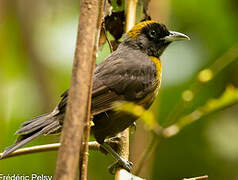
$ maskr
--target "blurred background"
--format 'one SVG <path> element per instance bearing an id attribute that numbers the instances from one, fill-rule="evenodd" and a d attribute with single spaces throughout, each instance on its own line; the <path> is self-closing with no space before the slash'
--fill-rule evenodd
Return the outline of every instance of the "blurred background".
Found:
<path id="1" fill-rule="evenodd" d="M 197 118 L 191 115 L 197 121 L 185 127 L 175 136 L 161 140 L 144 164 L 138 176 L 149 179 L 154 179 L 172 180 L 209 174 L 209 179 L 218 180 L 238 180 L 238 106 L 237 102 L 238 72 L 238 14 L 238 2 L 234 0 L 151 0 L 148 5 L 148 10 L 152 18 L 166 24 L 170 29 L 184 33 L 191 37 L 191 41 L 173 43 L 162 56 L 163 70 L 163 80 L 159 95 L 151 110 L 155 116 L 158 123 L 162 126 L 168 126 L 194 112 L 208 112 L 205 116 L 201 115 Z M 15 141 L 14 133 L 24 121 L 41 114 L 52 110 L 59 100 L 59 96 L 69 87 L 76 37 L 79 5 L 79 1 L 73 0 L 43 0 L 39 1 L 25 0 L 0 0 L 0 80 L 1 84 L 0 93 L 0 152 Z M 0 174 L 23 174 L 27 175 L 34 173 L 49 175 L 54 175 L 57 152 L 45 152 L 6 159 L 0 161 Z M 136 167 L 140 157 L 146 149 L 152 138 L 152 133 L 144 127 L 144 123 L 137 121 L 137 131 L 131 134 L 130 158 Z M 108 173 L 107 167 L 113 162 L 112 158 L 101 153 L 90 151 L 89 160 L 89 180 L 98 180 L 113 179 L 114 177 Z M 47 137 L 41 137 L 28 145 L 28 146 L 58 142 L 59 136 L 51 136 Z M 110 53 L 109 47 L 106 42 L 98 53 L 98 63 Z M 144 0 L 138 0 L 137 23 L 143 18 L 142 9 Z M 211 98 L 215 104 L 221 104 L 219 111 L 213 112 L 207 104 Z M 226 106 L 223 99 L 219 98 L 225 93 Z M 123 7 L 124 2 L 116 2 Z"/>

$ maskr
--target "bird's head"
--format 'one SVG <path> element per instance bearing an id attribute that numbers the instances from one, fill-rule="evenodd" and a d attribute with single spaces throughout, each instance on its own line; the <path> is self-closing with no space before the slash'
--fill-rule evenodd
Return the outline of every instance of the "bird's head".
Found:
<path id="1" fill-rule="evenodd" d="M 144 21 L 137 24 L 128 32 L 124 41 L 124 45 L 125 44 L 133 48 L 138 48 L 140 49 L 148 55 L 158 57 L 162 54 L 165 49 L 171 42 L 181 40 L 190 40 L 190 39 L 187 35 L 177 32 L 173 31 L 169 31 L 166 26 L 155 21 Z"/>

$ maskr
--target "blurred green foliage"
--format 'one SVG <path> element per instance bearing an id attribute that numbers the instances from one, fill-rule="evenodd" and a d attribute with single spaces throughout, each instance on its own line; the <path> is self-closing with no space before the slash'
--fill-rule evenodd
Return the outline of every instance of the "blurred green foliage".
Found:
<path id="1" fill-rule="evenodd" d="M 126 113 L 131 114 L 139 118 L 146 125 L 147 129 L 152 131 L 157 132 L 159 128 L 159 126 L 152 112 L 144 109 L 142 106 L 134 104 L 135 103 L 129 102 L 117 102 L 113 105 L 115 106 L 115 111 L 125 112 Z"/>
<path id="2" fill-rule="evenodd" d="M 74 0 L 50 0 L 34 1 L 29 0 L 19 1 L 12 1 L 2 0 L 0 7 L 0 79 L 1 83 L 0 94 L 1 101 L 0 106 L 0 147 L 1 151 L 7 146 L 11 145 L 15 139 L 13 135 L 22 122 L 53 109 L 59 99 L 60 94 L 69 87 L 71 70 L 76 37 L 79 2 Z M 233 91 L 225 90 L 228 84 L 238 87 L 238 62 L 234 61 L 207 82 L 195 87 L 196 93 L 192 94 L 188 91 L 193 83 L 197 80 L 198 74 L 202 69 L 207 68 L 218 58 L 227 53 L 238 41 L 237 33 L 238 29 L 238 2 L 234 0 L 182 0 L 178 1 L 170 0 L 167 7 L 169 12 L 169 28 L 189 35 L 192 41 L 175 43 L 168 48 L 162 57 L 163 67 L 163 77 L 162 86 L 159 93 L 159 98 L 152 109 L 156 120 L 161 126 L 169 125 L 168 121 L 178 104 L 185 99 L 189 100 L 188 105 L 180 111 L 175 121 L 193 112 L 200 107 L 204 107 L 206 112 L 212 103 L 206 104 L 207 100 L 221 98 L 212 102 L 213 106 L 218 106 L 220 102 L 227 100 L 228 95 L 233 98 L 237 97 L 237 90 Z M 162 141 L 156 149 L 150 167 L 146 177 L 150 179 L 157 179 L 170 180 L 209 174 L 209 179 L 220 180 L 228 179 L 235 180 L 238 176 L 238 129 L 238 118 L 237 104 L 228 108 L 208 116 L 203 117 L 194 123 L 186 127 L 176 136 Z M 41 173 L 53 176 L 57 153 L 53 152 L 35 154 L 16 157 L 0 161 L 0 173 L 7 174 L 19 174 Z M 106 156 L 98 152 L 90 152 L 89 159 L 89 179 L 114 179 L 107 171 L 107 167 L 112 161 L 111 156 Z M 44 144 L 58 141 L 59 137 L 54 136 L 40 138 L 29 144 L 29 146 L 36 144 Z M 106 43 L 99 54 L 98 61 L 103 60 L 110 52 Z M 134 138 L 131 143 L 142 143 L 147 140 L 147 135 L 143 134 L 138 138 Z M 235 93 L 221 95 L 225 92 Z M 143 148 L 136 151 L 143 152 Z M 210 74 L 205 72 L 206 77 Z M 234 52 L 238 53 L 238 49 Z"/>

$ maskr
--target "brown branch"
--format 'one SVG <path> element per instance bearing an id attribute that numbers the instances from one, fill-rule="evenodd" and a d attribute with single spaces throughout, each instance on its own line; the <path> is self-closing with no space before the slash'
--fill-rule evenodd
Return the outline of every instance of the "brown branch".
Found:
<path id="1" fill-rule="evenodd" d="M 124 130 L 121 134 L 120 132 L 120 151 L 119 153 L 122 158 L 123 156 L 123 158 L 128 160 L 129 156 L 129 129 Z M 117 169 L 115 176 L 115 180 L 120 180 L 124 178 L 125 178 L 124 175 L 125 173 L 123 172 L 127 170 L 121 169 Z"/>
<path id="2" fill-rule="evenodd" d="M 82 160 L 80 163 L 80 179 L 85 180 L 87 179 L 87 175 L 88 159 L 88 143 L 90 135 L 90 118 L 91 100 L 91 96 L 93 79 L 91 76 L 91 81 L 90 82 L 91 86 L 90 87 L 88 101 L 88 105 L 87 109 L 88 109 L 87 117 L 85 120 L 84 135 L 82 151 L 81 152 Z M 96 27 L 96 31 L 94 45 L 92 58 L 92 62 L 93 64 L 91 70 L 91 75 L 92 77 L 94 73 L 94 68 L 96 64 L 96 60 L 98 47 L 100 34 L 101 30 L 101 26 L 103 17 L 104 1 L 105 0 L 99 0 L 98 5 L 99 5 L 97 21 Z"/>
<path id="3" fill-rule="evenodd" d="M 25 155 L 34 153 L 45 152 L 52 151 L 56 151 L 59 149 L 60 145 L 60 143 L 55 143 L 51 144 L 40 145 L 29 147 L 19 149 L 13 152 L 7 156 L 2 159 L 5 159 L 21 155 Z M 103 152 L 101 153 L 107 154 L 107 151 L 106 151 L 102 148 L 100 144 L 95 141 L 90 141 L 92 142 L 88 142 L 88 144 L 89 150 L 98 151 Z M 113 138 L 106 139 L 105 142 L 106 142 L 112 147 L 116 148 L 120 147 L 120 142 L 117 138 L 113 137 Z M 0 153 L 0 157 L 1 157 L 3 153 Z"/>
<path id="4" fill-rule="evenodd" d="M 91 93 L 92 79 L 94 68 L 95 63 L 92 58 L 93 52 L 93 46 L 95 39 L 95 32 L 97 19 L 98 1 L 96 0 L 81 0 L 80 4 L 80 8 L 78 28 L 76 49 L 75 52 L 73 68 L 71 84 L 69 95 L 68 104 L 66 110 L 66 115 L 62 132 L 61 139 L 61 146 L 59 150 L 56 168 L 55 177 L 56 180 L 68 179 L 72 180 L 76 178 L 76 173 L 79 160 L 79 154 L 83 154 L 81 150 L 85 150 L 88 148 L 80 148 L 83 140 L 84 127 L 89 125 Z M 85 175 L 83 178 L 84 179 L 88 178 Z"/>
<path id="5" fill-rule="evenodd" d="M 11 157 L 15 157 L 20 155 L 24 155 L 36 153 L 43 152 L 53 151 L 57 151 L 59 149 L 60 145 L 60 143 L 53 143 L 55 144 L 50 144 L 34 146 L 30 147 L 24 148 L 19 149 L 10 154 L 6 157 L 3 158 L 6 159 Z M 89 150 L 100 151 L 102 151 L 100 147 L 100 143 L 99 145 L 96 141 L 91 141 L 93 142 L 89 142 L 88 147 L 89 145 Z M 3 153 L 0 153 L 0 158 L 2 154 Z"/>

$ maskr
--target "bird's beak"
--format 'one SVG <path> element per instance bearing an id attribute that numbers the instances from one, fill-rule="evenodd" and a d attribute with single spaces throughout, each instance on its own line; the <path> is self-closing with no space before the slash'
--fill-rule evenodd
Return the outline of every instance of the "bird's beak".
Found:
<path id="1" fill-rule="evenodd" d="M 167 41 L 168 42 L 176 41 L 183 40 L 190 40 L 190 38 L 186 35 L 179 32 L 172 31 L 168 31 L 171 33 L 169 35 L 164 37 L 163 40 Z"/>

